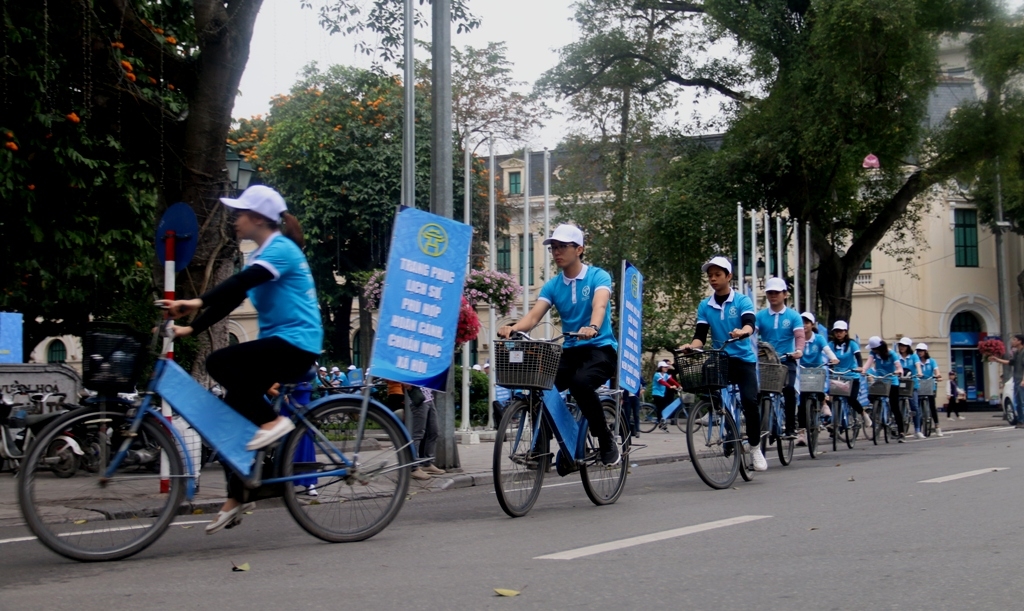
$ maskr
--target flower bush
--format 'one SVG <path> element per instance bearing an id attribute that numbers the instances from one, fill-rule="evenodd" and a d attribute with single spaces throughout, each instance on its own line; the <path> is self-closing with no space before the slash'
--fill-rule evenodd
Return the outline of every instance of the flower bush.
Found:
<path id="1" fill-rule="evenodd" d="M 482 302 L 493 306 L 501 316 L 506 316 L 517 299 L 521 295 L 522 289 L 513 276 L 502 272 L 483 270 L 472 270 L 467 277 L 464 288 L 464 295 L 471 305 L 475 305 Z"/>
<path id="2" fill-rule="evenodd" d="M 978 350 L 986 359 L 993 356 L 1001 358 L 1006 354 L 1005 344 L 999 339 L 995 338 L 991 338 L 980 341 L 978 345 Z"/>
<path id="3" fill-rule="evenodd" d="M 456 344 L 463 344 L 475 340 L 478 335 L 480 327 L 480 322 L 473 305 L 463 295 L 461 302 L 456 338 Z"/>
<path id="4" fill-rule="evenodd" d="M 385 275 L 385 271 L 379 269 L 371 272 L 363 286 L 362 298 L 366 301 L 367 308 L 371 310 L 376 310 L 380 302 L 383 290 Z"/>

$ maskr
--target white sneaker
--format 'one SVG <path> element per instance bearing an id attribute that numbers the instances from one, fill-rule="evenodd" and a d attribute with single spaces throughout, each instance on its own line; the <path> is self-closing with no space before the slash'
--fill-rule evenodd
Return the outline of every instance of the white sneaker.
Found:
<path id="1" fill-rule="evenodd" d="M 958 416 L 958 419 L 961 420 L 966 420 L 966 418 L 962 416 Z"/>
<path id="2" fill-rule="evenodd" d="M 280 418 L 274 426 L 270 429 L 258 429 L 256 433 L 250 441 L 246 444 L 246 449 L 250 451 L 257 450 L 269 446 L 295 429 L 294 423 L 289 418 Z"/>
<path id="3" fill-rule="evenodd" d="M 863 415 L 863 428 L 866 430 L 871 430 L 873 422 L 871 418 L 866 412 Z"/>
<path id="4" fill-rule="evenodd" d="M 759 445 L 750 447 L 750 452 L 752 456 L 753 465 L 755 471 L 762 472 L 767 470 L 768 465 Z"/>
<path id="5" fill-rule="evenodd" d="M 305 495 L 312 497 L 318 497 L 319 495 L 318 491 L 316 490 L 315 486 L 311 485 L 310 487 L 309 485 L 305 491 Z"/>
<path id="6" fill-rule="evenodd" d="M 915 438 L 920 439 L 925 439 L 925 435 L 920 431 L 917 431 L 914 435 Z"/>
<path id="7" fill-rule="evenodd" d="M 935 432 L 938 437 L 943 437 L 944 435 L 941 429 L 942 428 L 937 428 L 936 427 Z"/>
<path id="8" fill-rule="evenodd" d="M 216 533 L 225 528 L 230 529 L 241 523 L 243 514 L 248 511 L 252 511 L 255 507 L 255 503 L 245 503 L 237 506 L 234 509 L 226 511 L 219 511 L 216 518 L 205 527 L 206 534 L 211 535 Z"/>

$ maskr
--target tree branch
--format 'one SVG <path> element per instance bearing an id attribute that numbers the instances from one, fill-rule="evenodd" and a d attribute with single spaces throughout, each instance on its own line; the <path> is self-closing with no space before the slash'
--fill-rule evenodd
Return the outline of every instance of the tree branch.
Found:
<path id="1" fill-rule="evenodd" d="M 190 60 L 173 52 L 172 47 L 164 42 L 163 37 L 157 35 L 141 22 L 139 17 L 132 6 L 130 0 L 97 0 L 119 16 L 124 26 L 121 32 L 122 39 L 135 55 L 143 59 L 148 66 L 155 68 L 163 60 L 163 78 L 185 91 L 189 90 L 193 84 L 194 76 Z"/>

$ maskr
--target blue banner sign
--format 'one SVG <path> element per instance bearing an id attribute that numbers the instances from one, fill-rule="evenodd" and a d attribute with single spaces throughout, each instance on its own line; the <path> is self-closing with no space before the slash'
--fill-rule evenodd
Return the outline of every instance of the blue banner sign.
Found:
<path id="1" fill-rule="evenodd" d="M 642 312 L 643 276 L 636 267 L 623 259 L 622 266 L 620 296 L 619 335 L 619 356 L 618 387 L 638 395 L 640 388 L 642 345 Z"/>
<path id="2" fill-rule="evenodd" d="M 444 391 L 451 365 L 472 234 L 471 227 L 418 209 L 406 208 L 397 214 L 394 226 L 369 373 L 384 379 Z"/>
<path id="3" fill-rule="evenodd" d="M 23 363 L 23 314 L 17 313 L 0 312 L 0 363 Z"/>
<path id="4" fill-rule="evenodd" d="M 980 333 L 976 332 L 950 332 L 950 345 L 953 347 L 973 347 L 978 345 L 980 337 Z"/>

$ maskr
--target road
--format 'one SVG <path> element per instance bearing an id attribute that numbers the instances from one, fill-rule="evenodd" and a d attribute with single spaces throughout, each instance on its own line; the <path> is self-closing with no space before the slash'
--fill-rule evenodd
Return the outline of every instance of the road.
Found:
<path id="1" fill-rule="evenodd" d="M 11 541 L 27 534 L 23 526 L 0 527 L 0 609 L 155 609 L 201 607 L 211 609 L 743 609 L 1015 609 L 1024 595 L 1019 567 L 1024 566 L 1024 525 L 1017 515 L 1024 502 L 1024 432 L 998 427 L 879 447 L 864 443 L 811 461 L 802 448 L 789 468 L 770 460 L 770 470 L 729 490 L 713 491 L 699 481 L 688 462 L 633 467 L 624 496 L 613 506 L 595 507 L 587 500 L 575 475 L 562 479 L 551 473 L 536 507 L 525 519 L 505 518 L 489 487 L 424 491 L 413 495 L 391 527 L 366 543 L 325 545 L 301 531 L 282 507 L 257 509 L 239 528 L 206 537 L 201 516 L 182 517 L 157 544 L 130 560 L 107 564 L 80 564 L 59 558 L 34 541 Z M 601 543 L 605 548 L 578 552 L 575 559 L 540 559 Z M 518 590 L 516 598 L 497 597 L 493 588 Z M 232 565 L 249 563 L 249 572 L 233 572 Z"/>

